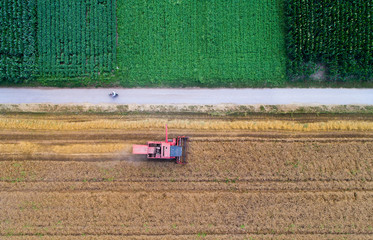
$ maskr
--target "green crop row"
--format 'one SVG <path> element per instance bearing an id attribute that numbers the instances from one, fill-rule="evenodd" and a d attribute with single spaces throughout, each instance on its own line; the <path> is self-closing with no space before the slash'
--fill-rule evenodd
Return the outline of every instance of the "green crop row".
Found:
<path id="1" fill-rule="evenodd" d="M 343 0 L 287 0 L 285 3 L 286 41 L 288 60 L 288 64 L 287 69 L 290 80 L 302 79 L 306 78 L 317 70 L 317 68 L 324 68 L 324 78 L 318 80 L 341 81 L 367 81 L 372 80 L 373 52 L 372 44 L 373 40 L 372 36 L 373 34 L 372 1 L 351 0 L 347 1 Z"/>
<path id="2" fill-rule="evenodd" d="M 0 5 L 0 81 L 6 80 L 10 80 L 14 82 L 18 82 L 32 77 L 36 70 L 36 58 L 35 54 L 36 44 L 36 0 L 1 0 Z"/>
<path id="3" fill-rule="evenodd" d="M 118 47 L 118 74 L 126 86 L 157 86 L 161 85 L 176 86 L 244 86 L 254 82 L 263 85 L 270 82 L 274 85 L 284 82 L 285 78 L 285 57 L 283 32 L 281 27 L 282 9 L 279 0 L 244 0 L 230 1 L 212 0 L 208 1 L 192 0 L 187 1 L 177 0 L 151 0 L 147 1 L 129 0 L 119 0 L 117 8 L 119 42 Z"/>
<path id="4" fill-rule="evenodd" d="M 115 0 L 85 0 L 81 1 L 71 0 L 39 0 L 37 5 L 38 15 L 38 63 L 40 76 L 67 76 L 71 77 L 98 74 L 112 71 L 114 67 L 116 48 Z"/>

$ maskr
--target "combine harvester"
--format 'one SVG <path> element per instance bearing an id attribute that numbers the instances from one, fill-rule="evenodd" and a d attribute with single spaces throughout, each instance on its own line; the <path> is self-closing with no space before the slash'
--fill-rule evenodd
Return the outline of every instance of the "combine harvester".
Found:
<path id="1" fill-rule="evenodd" d="M 179 136 L 175 139 L 168 139 L 168 129 L 166 123 L 166 137 L 164 142 L 160 141 L 151 141 L 146 145 L 133 145 L 133 154 L 145 154 L 148 159 L 167 159 L 176 160 L 176 163 L 181 164 L 187 164 L 187 157 L 188 137 L 184 136 Z"/>

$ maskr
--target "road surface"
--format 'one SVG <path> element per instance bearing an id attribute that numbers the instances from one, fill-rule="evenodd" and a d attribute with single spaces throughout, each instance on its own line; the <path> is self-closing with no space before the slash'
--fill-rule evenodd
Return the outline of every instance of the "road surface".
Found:
<path id="1" fill-rule="evenodd" d="M 67 89 L 45 88 L 0 88 L 0 104 L 42 103 L 61 104 L 75 103 L 76 104 L 82 103 L 99 104 L 105 103 L 122 104 L 189 104 L 204 105 L 227 104 L 241 104 L 245 105 L 258 104 L 274 105 L 281 104 L 324 105 L 373 105 L 373 89 L 278 89 L 196 89 L 194 88 L 188 89 L 105 89 L 101 88 L 89 89 Z M 120 95 L 117 98 L 113 99 L 107 95 L 114 90 Z"/>

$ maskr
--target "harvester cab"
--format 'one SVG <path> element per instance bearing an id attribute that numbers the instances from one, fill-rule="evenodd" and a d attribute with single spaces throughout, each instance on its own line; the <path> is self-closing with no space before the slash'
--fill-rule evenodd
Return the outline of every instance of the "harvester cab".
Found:
<path id="1" fill-rule="evenodd" d="M 181 164 L 186 164 L 187 162 L 188 140 L 189 138 L 185 136 L 179 136 L 176 138 L 168 139 L 168 129 L 166 124 L 166 136 L 165 141 L 151 141 L 146 145 L 133 145 L 133 154 L 142 154 L 146 155 L 148 159 L 171 159 L 176 160 L 176 163 Z"/>

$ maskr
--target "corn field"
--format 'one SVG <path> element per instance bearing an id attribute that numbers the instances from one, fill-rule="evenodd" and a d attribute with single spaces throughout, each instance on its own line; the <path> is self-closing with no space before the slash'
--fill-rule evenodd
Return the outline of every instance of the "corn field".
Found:
<path id="1" fill-rule="evenodd" d="M 142 86 L 197 86 L 212 87 L 283 86 L 286 81 L 309 80 L 320 68 L 325 69 L 320 81 L 373 82 L 373 34 L 372 1 L 352 0 L 287 0 L 237 0 L 233 1 L 211 0 L 67 0 L 0 0 L 0 81 L 18 83 L 34 79 L 41 82 L 45 79 L 59 80 L 72 82 L 77 79 L 99 79 L 127 87 Z M 95 78 L 102 74 L 103 78 Z"/>
<path id="2" fill-rule="evenodd" d="M 352 1 L 338 0 L 287 0 L 285 4 L 286 37 L 288 60 L 288 72 L 291 78 L 298 75 L 308 75 L 313 72 L 313 68 L 317 64 L 325 65 L 329 75 L 329 80 L 372 80 L 373 53 L 373 38 L 372 1 L 350 0 Z"/>
<path id="3" fill-rule="evenodd" d="M 113 70 L 115 61 L 116 41 L 115 0 L 84 0 L 80 1 L 72 0 L 38 0 L 38 7 L 38 53 L 39 57 L 38 62 L 39 70 L 41 75 L 68 76 L 80 76 L 95 73 L 109 72 Z"/>
<path id="4" fill-rule="evenodd" d="M 228 1 L 214 0 L 208 1 L 192 0 L 188 1 L 176 0 L 158 0 L 146 1 L 130 0 L 128 1 L 118 1 L 118 33 L 119 37 L 118 56 L 118 62 L 120 74 L 128 79 L 127 85 L 158 85 L 169 84 L 173 85 L 236 86 L 244 84 L 251 81 L 261 83 L 270 82 L 277 83 L 285 80 L 285 62 L 284 39 L 280 24 L 283 16 L 279 0 L 250 0 Z"/>
<path id="5" fill-rule="evenodd" d="M 36 44 L 36 0 L 1 0 L 0 5 L 0 81 L 5 80 L 10 80 L 17 82 L 31 78 L 36 69 L 36 58 L 35 54 Z"/>

